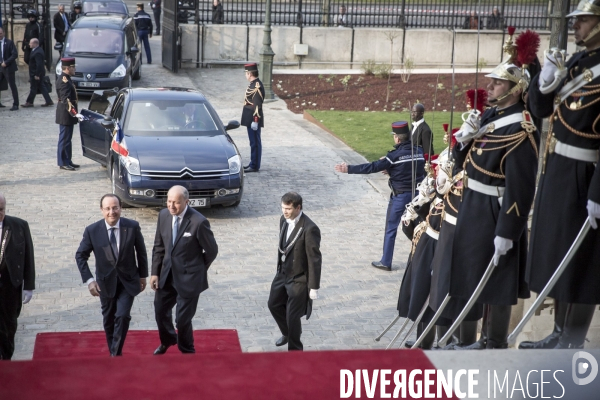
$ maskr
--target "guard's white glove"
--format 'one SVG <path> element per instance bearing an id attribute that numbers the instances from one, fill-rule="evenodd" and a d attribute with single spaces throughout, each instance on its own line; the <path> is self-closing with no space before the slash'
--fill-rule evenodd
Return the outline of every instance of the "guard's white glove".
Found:
<path id="1" fill-rule="evenodd" d="M 464 122 L 463 123 L 459 131 L 458 130 L 454 135 L 458 143 L 463 143 L 467 142 L 476 137 L 480 136 L 481 116 L 481 112 L 474 109 L 468 112 L 462 114 L 462 118 Z"/>
<path id="2" fill-rule="evenodd" d="M 499 263 L 500 257 L 506 254 L 513 246 L 513 241 L 502 237 L 496 236 L 494 240 L 495 252 L 493 258 L 493 262 L 496 267 Z"/>
<path id="3" fill-rule="evenodd" d="M 82 115 L 83 114 L 78 113 L 74 116 L 79 120 L 79 122 L 86 120 L 87 118 Z"/>
<path id="4" fill-rule="evenodd" d="M 26 304 L 31 300 L 33 295 L 33 291 L 31 290 L 23 290 L 22 295 L 22 300 L 23 304 Z"/>
<path id="5" fill-rule="evenodd" d="M 544 64 L 541 70 L 538 83 L 539 83 L 540 93 L 547 94 L 555 91 L 561 82 L 567 75 L 567 71 L 565 64 L 566 53 L 553 47 L 552 49 L 545 51 Z"/>
<path id="6" fill-rule="evenodd" d="M 600 204 L 596 203 L 591 200 L 588 200 L 587 207 L 588 213 L 590 220 L 590 224 L 593 229 L 597 229 L 598 225 L 596 219 L 600 218 Z"/>
<path id="7" fill-rule="evenodd" d="M 309 296 L 312 300 L 318 299 L 318 289 L 310 289 Z"/>
<path id="8" fill-rule="evenodd" d="M 252 122 L 251 125 L 251 129 L 255 131 L 259 129 L 258 128 L 259 126 L 257 122 Z"/>

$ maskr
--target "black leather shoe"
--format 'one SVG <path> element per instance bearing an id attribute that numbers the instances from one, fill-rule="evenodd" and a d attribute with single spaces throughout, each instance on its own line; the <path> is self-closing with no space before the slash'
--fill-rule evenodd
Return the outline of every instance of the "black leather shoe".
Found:
<path id="1" fill-rule="evenodd" d="M 554 349 L 558 343 L 560 338 L 561 332 L 552 332 L 550 335 L 541 340 L 537 341 L 524 341 L 519 344 L 518 348 L 521 349 Z"/>
<path id="2" fill-rule="evenodd" d="M 78 168 L 80 168 L 80 165 L 73 163 L 71 163 L 70 166 L 77 169 Z"/>
<path id="3" fill-rule="evenodd" d="M 386 271 L 390 272 L 393 269 L 389 266 L 386 266 L 381 263 L 382 262 L 377 261 L 373 261 L 371 264 L 373 267 Z"/>
<path id="4" fill-rule="evenodd" d="M 282 336 L 276 341 L 275 345 L 279 347 L 280 346 L 282 346 L 288 343 L 288 337 L 286 336 Z"/>
<path id="5" fill-rule="evenodd" d="M 153 354 L 156 355 L 161 355 L 166 353 L 168 348 L 172 346 L 166 346 L 161 343 L 157 349 L 155 350 Z"/>
<path id="6" fill-rule="evenodd" d="M 486 349 L 488 340 L 486 339 L 481 339 L 470 345 L 466 346 L 454 345 L 454 350 L 484 350 Z"/>
<path id="7" fill-rule="evenodd" d="M 10 111 L 14 111 L 19 109 L 20 108 L 16 105 L 14 105 L 10 110 Z"/>
<path id="8" fill-rule="evenodd" d="M 69 165 L 64 165 L 66 166 L 60 166 L 60 169 L 65 170 L 71 171 L 75 171 L 75 168 Z"/>
<path id="9" fill-rule="evenodd" d="M 411 349 L 415 342 L 414 340 L 408 340 L 407 342 L 406 340 L 404 347 L 410 349 Z"/>
<path id="10" fill-rule="evenodd" d="M 258 172 L 259 170 L 253 168 L 247 167 L 248 168 L 244 168 L 244 172 L 249 173 Z"/>

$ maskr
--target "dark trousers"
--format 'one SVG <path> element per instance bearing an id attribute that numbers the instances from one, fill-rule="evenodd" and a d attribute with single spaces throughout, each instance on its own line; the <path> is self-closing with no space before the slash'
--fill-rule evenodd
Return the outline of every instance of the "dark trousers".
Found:
<path id="1" fill-rule="evenodd" d="M 261 165 L 262 150 L 261 133 L 261 129 L 260 125 L 256 131 L 252 130 L 251 127 L 247 127 L 247 130 L 250 144 L 251 152 L 251 159 L 248 167 L 259 170 Z"/>
<path id="2" fill-rule="evenodd" d="M 38 90 L 41 91 L 43 97 L 46 103 L 52 103 L 52 99 L 50 97 L 46 86 L 43 82 L 43 76 L 37 81 L 30 72 L 30 92 L 26 100 L 27 103 L 33 104 L 34 101 L 37 94 Z"/>
<path id="3" fill-rule="evenodd" d="M 280 330 L 283 335 L 288 337 L 288 350 L 303 350 L 303 345 L 300 339 L 302 334 L 301 319 L 306 313 L 308 302 L 308 288 L 306 283 L 296 282 L 287 277 L 283 271 L 277 273 L 272 283 L 268 303 L 268 307 Z"/>
<path id="4" fill-rule="evenodd" d="M 117 286 L 114 298 L 100 297 L 103 320 L 103 324 L 106 336 L 108 347 L 111 355 L 122 355 L 122 350 L 129 327 L 131 319 L 130 314 L 134 299 L 125 289 L 119 279 L 117 279 Z"/>
<path id="5" fill-rule="evenodd" d="M 14 287 L 10 279 L 8 270 L 6 268 L 0 272 L 0 360 L 10 360 L 13 355 L 15 347 L 14 340 L 18 325 L 17 320 L 22 307 L 22 286 Z"/>
<path id="6" fill-rule="evenodd" d="M 7 68 L 3 67 L 0 67 L 0 83 L 4 79 L 6 79 L 11 90 L 12 95 L 13 99 L 13 106 L 19 106 L 19 100 L 17 88 L 15 78 L 15 71 L 11 71 Z"/>
<path id="7" fill-rule="evenodd" d="M 59 125 L 60 129 L 59 136 L 57 151 L 57 162 L 58 166 L 66 166 L 71 165 L 72 153 L 72 140 L 74 125 Z"/>
<path id="8" fill-rule="evenodd" d="M 162 9 L 154 9 L 153 12 L 155 21 L 156 31 L 156 35 L 160 35 L 161 26 L 160 22 L 160 18 Z"/>
<path id="9" fill-rule="evenodd" d="M 147 62 L 149 64 L 151 64 L 152 60 L 151 52 L 148 35 L 152 33 L 147 31 L 149 30 L 139 30 L 138 32 L 139 40 L 143 42 L 144 46 L 144 50 L 146 54 Z"/>
<path id="10" fill-rule="evenodd" d="M 199 295 L 189 298 L 184 298 L 180 296 L 173 284 L 172 272 L 169 271 L 169 275 L 163 288 L 156 291 L 154 300 L 155 316 L 156 322 L 158 327 L 160 340 L 162 345 L 169 346 L 177 344 L 179 349 L 183 353 L 195 353 L 192 320 L 196 312 Z M 177 334 L 175 331 L 172 318 L 172 309 L 177 304 L 176 313 Z"/>
<path id="11" fill-rule="evenodd" d="M 384 265 L 391 267 L 392 263 L 395 244 L 398 227 L 400 223 L 401 217 L 405 209 L 405 207 L 411 200 L 412 193 L 408 191 L 390 198 L 387 211 L 385 233 L 383 247 L 383 255 L 380 262 Z"/>

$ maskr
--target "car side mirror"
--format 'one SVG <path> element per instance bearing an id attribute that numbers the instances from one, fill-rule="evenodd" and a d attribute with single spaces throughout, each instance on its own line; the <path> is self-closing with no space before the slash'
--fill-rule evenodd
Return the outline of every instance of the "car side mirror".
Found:
<path id="1" fill-rule="evenodd" d="M 230 120 L 226 126 L 225 125 L 225 129 L 226 131 L 239 128 L 240 127 L 240 123 L 236 120 Z"/>
<path id="2" fill-rule="evenodd" d="M 107 116 L 102 120 L 101 124 L 104 128 L 109 129 L 113 129 L 114 127 L 114 121 L 112 117 L 108 116 Z"/>
<path id="3" fill-rule="evenodd" d="M 127 52 L 127 55 L 134 55 L 139 52 L 139 51 L 138 47 L 134 46 L 130 48 L 129 52 Z"/>

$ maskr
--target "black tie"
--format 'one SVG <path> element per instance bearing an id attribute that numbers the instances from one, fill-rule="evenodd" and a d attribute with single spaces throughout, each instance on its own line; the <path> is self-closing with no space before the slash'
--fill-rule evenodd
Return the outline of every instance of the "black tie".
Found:
<path id="1" fill-rule="evenodd" d="M 111 232 L 110 237 L 110 242 L 114 257 L 115 257 L 115 261 L 118 257 L 118 249 L 115 232 L 115 227 L 111 228 L 110 227 Z"/>

